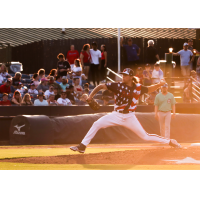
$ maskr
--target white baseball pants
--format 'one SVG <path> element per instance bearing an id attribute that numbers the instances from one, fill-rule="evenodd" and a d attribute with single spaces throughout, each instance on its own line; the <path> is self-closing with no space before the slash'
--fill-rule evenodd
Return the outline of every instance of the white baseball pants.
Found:
<path id="1" fill-rule="evenodd" d="M 113 111 L 112 113 L 102 117 L 95 122 L 94 123 L 84 138 L 81 143 L 87 146 L 93 138 L 99 129 L 108 127 L 112 126 L 117 125 L 125 127 L 129 129 L 136 134 L 141 138 L 146 141 L 156 142 L 160 143 L 169 144 L 170 140 L 159 136 L 154 134 L 149 134 L 145 131 L 136 117 L 134 112 L 126 114 L 115 112 L 117 111 Z"/>
<path id="2" fill-rule="evenodd" d="M 171 111 L 167 112 L 158 112 L 159 122 L 160 126 L 160 130 L 161 136 L 166 138 L 170 139 L 170 131 L 171 115 Z"/>

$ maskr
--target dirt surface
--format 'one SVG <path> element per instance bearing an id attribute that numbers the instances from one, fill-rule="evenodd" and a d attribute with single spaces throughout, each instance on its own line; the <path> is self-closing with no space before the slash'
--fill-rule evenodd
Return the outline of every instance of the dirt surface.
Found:
<path id="1" fill-rule="evenodd" d="M 170 161 L 164 161 L 167 160 L 182 160 L 188 157 L 196 160 L 200 160 L 200 147 L 189 147 L 181 149 L 167 148 L 159 148 L 152 149 L 134 150 L 129 150 L 113 152 L 82 154 L 76 153 L 78 154 L 72 155 L 53 156 L 45 157 L 33 157 L 13 159 L 6 159 L 0 160 L 0 162 L 26 163 L 39 164 L 120 164 L 143 165 L 167 165 L 165 164 L 172 165 L 176 165 L 176 162 Z"/>

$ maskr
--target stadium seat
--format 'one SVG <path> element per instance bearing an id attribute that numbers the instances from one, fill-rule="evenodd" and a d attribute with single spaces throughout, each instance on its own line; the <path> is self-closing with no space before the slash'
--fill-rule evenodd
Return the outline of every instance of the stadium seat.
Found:
<path id="1" fill-rule="evenodd" d="M 4 97 L 3 96 L 2 92 L 1 94 L 0 92 L 0 98 Z"/>
<path id="2" fill-rule="evenodd" d="M 22 78 L 25 79 L 30 79 L 30 76 L 26 74 L 22 74 Z"/>
<path id="3" fill-rule="evenodd" d="M 94 89 L 95 87 L 96 86 L 90 85 L 89 84 L 89 89 Z"/>
<path id="4" fill-rule="evenodd" d="M 9 73 L 13 78 L 15 75 L 16 74 L 10 73 Z"/>
<path id="5" fill-rule="evenodd" d="M 71 84 L 72 86 L 72 80 L 68 80 L 68 84 Z"/>
<path id="6" fill-rule="evenodd" d="M 13 93 L 9 93 L 11 94 L 8 94 L 8 98 L 12 98 L 13 97 Z"/>

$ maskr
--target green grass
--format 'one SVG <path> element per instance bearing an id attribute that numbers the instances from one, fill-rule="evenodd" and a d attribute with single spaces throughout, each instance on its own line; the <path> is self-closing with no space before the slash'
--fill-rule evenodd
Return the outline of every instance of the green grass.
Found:
<path id="1" fill-rule="evenodd" d="M 35 149 L 0 149 L 0 159 L 10 158 L 29 157 L 33 157 L 40 156 L 38 157 L 45 156 L 53 156 L 62 155 L 66 155 L 79 154 L 76 152 L 71 151 L 69 148 L 50 148 L 44 149 L 46 148 L 39 149 L 33 148 Z M 94 153 L 107 152 L 120 151 L 127 150 L 129 149 L 117 148 L 87 148 L 86 153 Z"/>

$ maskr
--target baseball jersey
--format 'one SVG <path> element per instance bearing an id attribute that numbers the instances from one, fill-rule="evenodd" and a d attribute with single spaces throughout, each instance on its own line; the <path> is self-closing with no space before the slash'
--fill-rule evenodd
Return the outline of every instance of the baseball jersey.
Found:
<path id="1" fill-rule="evenodd" d="M 141 95 L 148 92 L 148 87 L 146 87 L 140 84 L 141 83 L 134 84 L 134 86 L 132 87 L 128 86 L 124 83 L 120 82 L 116 83 L 108 83 L 106 84 L 107 88 L 113 92 L 114 92 L 114 100 L 115 98 L 114 110 L 116 110 L 123 111 L 129 102 L 129 100 L 131 100 L 131 104 L 129 108 L 128 107 L 128 111 L 135 111 L 137 106 L 136 105 L 140 96 Z"/>

